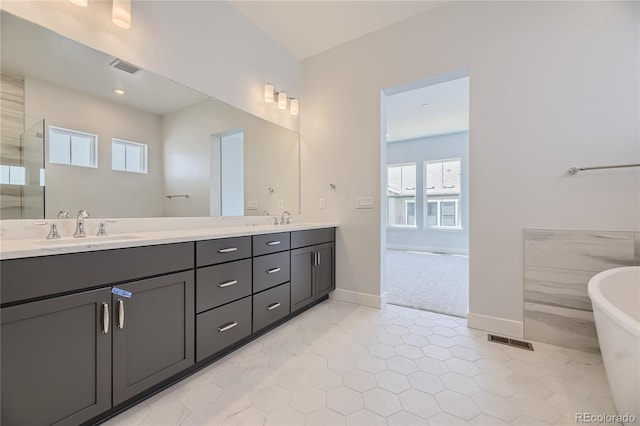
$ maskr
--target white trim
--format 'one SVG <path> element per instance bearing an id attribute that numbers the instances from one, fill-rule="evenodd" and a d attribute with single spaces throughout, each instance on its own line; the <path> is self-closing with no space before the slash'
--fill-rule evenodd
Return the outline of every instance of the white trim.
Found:
<path id="1" fill-rule="evenodd" d="M 471 328 L 487 331 L 493 333 L 520 338 L 524 338 L 524 328 L 522 321 L 516 321 L 490 316 L 482 315 L 480 314 L 468 313 L 467 322 L 468 327 Z"/>
<path id="2" fill-rule="evenodd" d="M 400 244 L 387 244 L 386 247 L 388 249 L 398 250 L 419 251 L 432 252 L 465 255 L 469 255 L 469 249 L 464 249 L 450 248 L 438 247 L 416 246 Z"/>
<path id="3" fill-rule="evenodd" d="M 337 289 L 330 293 L 330 298 L 335 300 L 347 302 L 366 306 L 376 308 L 382 308 L 383 300 L 386 296 L 386 291 L 382 296 L 378 296 L 364 293 L 355 292 L 347 290 L 341 289 Z"/>

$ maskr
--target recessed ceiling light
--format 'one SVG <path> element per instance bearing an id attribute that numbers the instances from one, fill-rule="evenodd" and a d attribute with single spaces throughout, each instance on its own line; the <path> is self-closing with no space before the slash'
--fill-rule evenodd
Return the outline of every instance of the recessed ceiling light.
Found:
<path id="1" fill-rule="evenodd" d="M 125 94 L 125 91 L 121 89 L 114 89 L 113 91 L 117 94 L 121 95 Z"/>

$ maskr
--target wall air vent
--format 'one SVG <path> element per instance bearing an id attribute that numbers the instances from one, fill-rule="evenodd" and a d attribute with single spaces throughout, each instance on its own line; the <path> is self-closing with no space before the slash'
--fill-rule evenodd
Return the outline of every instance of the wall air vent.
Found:
<path id="1" fill-rule="evenodd" d="M 116 58 L 115 60 L 110 63 L 110 66 L 114 67 L 120 70 L 128 73 L 134 75 L 142 71 L 142 69 L 134 65 L 121 60 Z"/>
<path id="2" fill-rule="evenodd" d="M 518 348 L 527 350 L 534 351 L 532 343 L 504 337 L 491 334 L 488 334 L 488 341 L 491 342 L 498 343 Z"/>

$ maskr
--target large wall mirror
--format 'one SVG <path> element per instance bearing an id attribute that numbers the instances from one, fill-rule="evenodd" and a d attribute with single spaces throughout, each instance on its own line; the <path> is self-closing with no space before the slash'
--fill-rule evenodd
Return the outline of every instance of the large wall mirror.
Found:
<path id="1" fill-rule="evenodd" d="M 76 211 L 84 207 L 95 217 L 223 216 L 278 214 L 286 210 L 299 215 L 299 139 L 298 134 L 145 70 L 140 69 L 27 21 L 1 11 L 2 127 L 0 150 L 2 173 L 0 208 L 2 219 L 55 217 L 60 210 Z"/>

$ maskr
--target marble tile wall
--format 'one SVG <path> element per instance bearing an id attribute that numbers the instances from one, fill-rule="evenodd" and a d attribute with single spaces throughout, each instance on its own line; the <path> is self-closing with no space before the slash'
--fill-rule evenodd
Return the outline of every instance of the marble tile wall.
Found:
<path id="1" fill-rule="evenodd" d="M 565 347 L 592 352 L 599 352 L 598 344 L 591 303 L 587 293 L 588 282 L 596 273 L 609 269 L 623 266 L 640 265 L 640 232 L 626 231 L 586 231 L 564 230 L 542 230 L 526 229 L 524 233 L 524 326 L 525 338 L 549 343 Z"/>
<path id="2" fill-rule="evenodd" d="M 0 79 L 0 164 L 9 165 L 21 165 L 21 147 L 20 136 L 24 131 L 24 81 L 22 77 L 7 73 L 1 73 Z M 22 187 L 13 185 L 0 185 L 0 219 L 20 219 L 22 215 Z"/>

